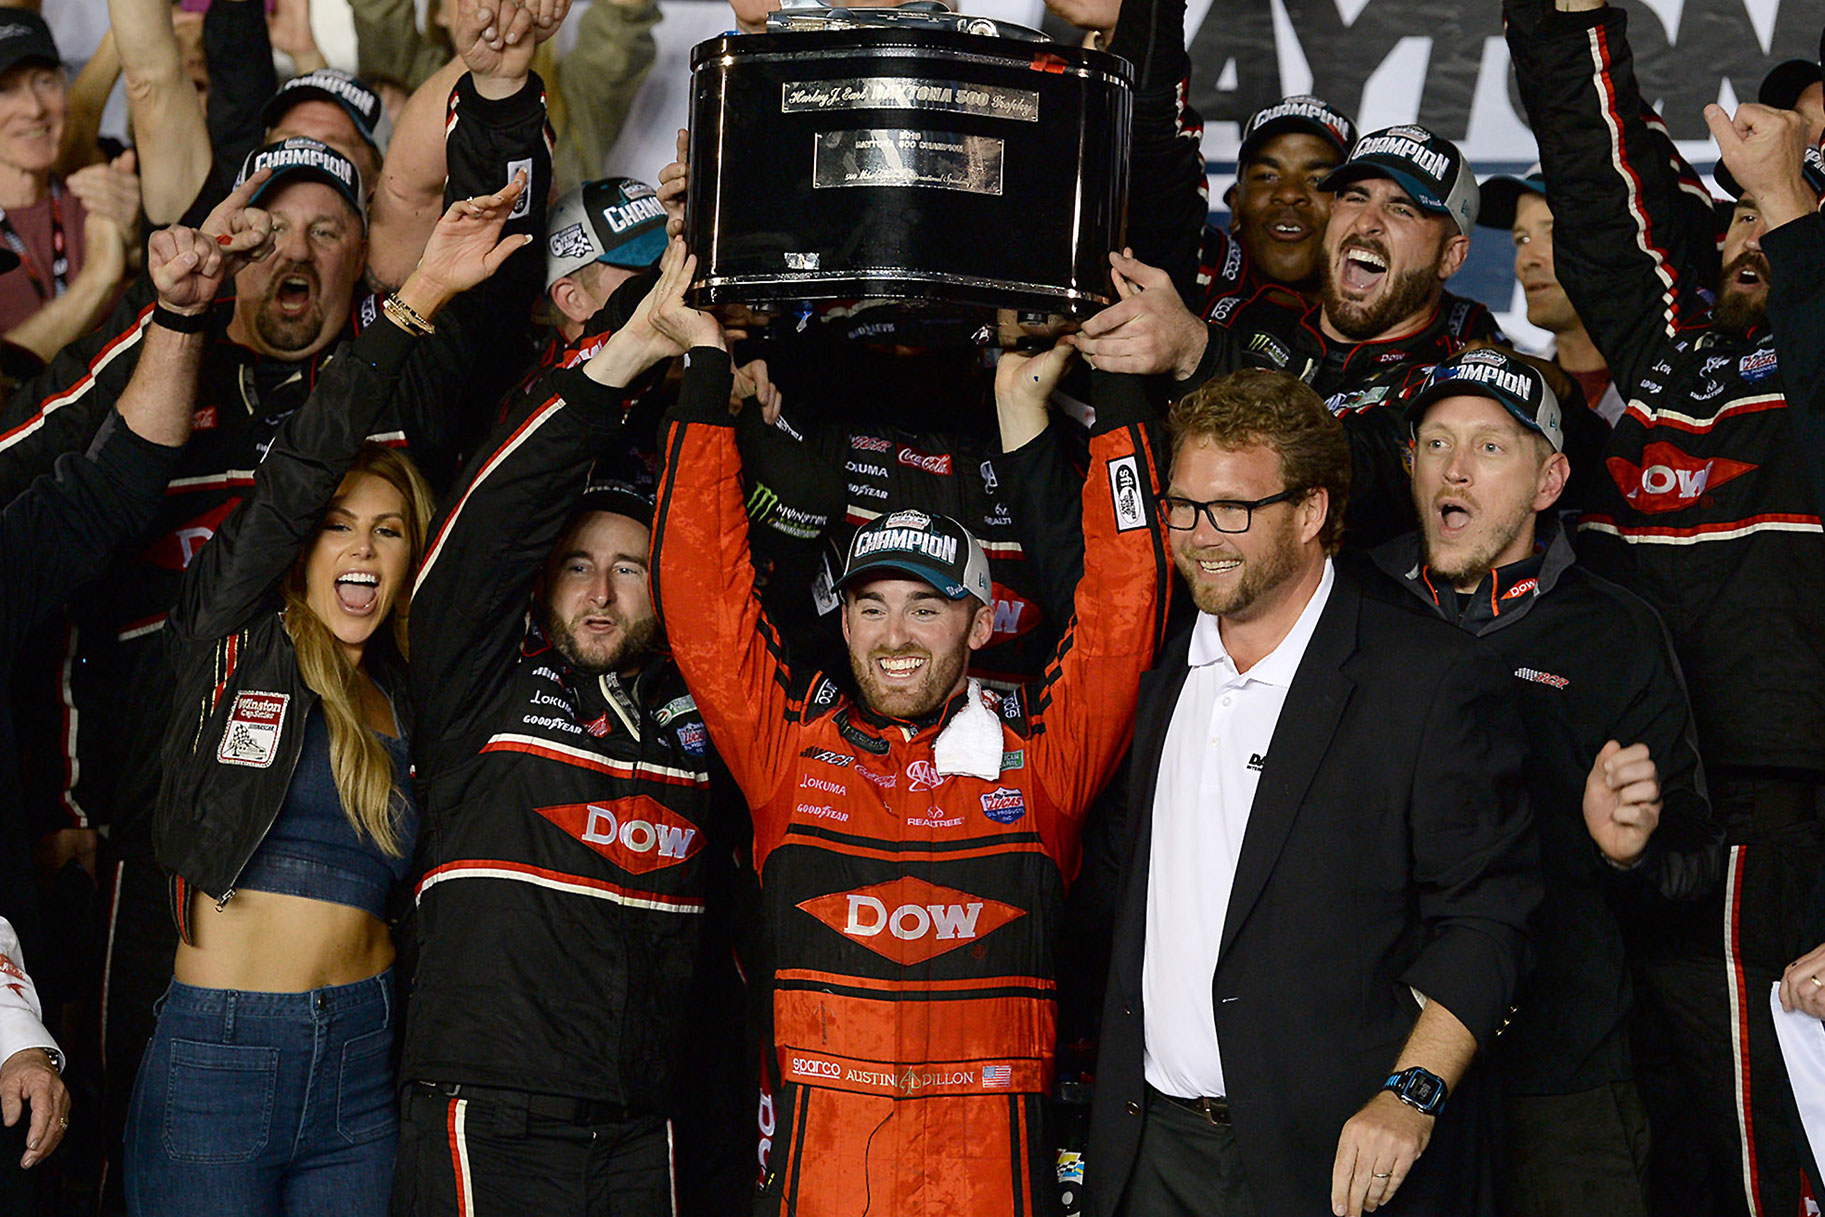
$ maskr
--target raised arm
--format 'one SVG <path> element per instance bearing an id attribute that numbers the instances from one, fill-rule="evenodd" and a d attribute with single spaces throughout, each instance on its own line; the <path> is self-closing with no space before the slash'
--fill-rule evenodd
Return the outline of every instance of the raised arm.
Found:
<path id="1" fill-rule="evenodd" d="M 330 361 L 306 403 L 284 423 L 257 471 L 252 491 L 192 561 L 167 626 L 179 640 L 215 639 L 233 632 L 262 607 L 310 534 L 391 395 L 415 337 L 389 313 Z M 486 278 L 528 240 L 523 235 L 500 240 L 501 229 L 524 185 L 519 181 L 505 191 L 453 204 L 435 230 L 421 261 L 396 296 L 420 318 L 431 321 L 451 299 Z M 227 248 L 244 257 L 266 256 L 270 249 L 270 221 L 255 208 L 228 213 L 234 234 Z"/>
<path id="2" fill-rule="evenodd" d="M 621 430 L 624 400 L 649 363 L 672 353 L 651 329 L 645 304 L 617 315 L 614 338 L 582 367 L 557 370 L 481 446 L 452 497 L 435 520 L 414 590 L 414 640 L 411 666 L 422 738 L 430 748 L 452 747 L 454 756 L 468 755 L 464 742 L 473 725 L 486 730 L 486 720 L 470 718 L 495 683 L 506 678 L 521 640 L 520 624 L 535 577 L 563 530 L 592 461 L 613 445 Z M 618 291 L 609 305 L 626 306 L 627 293 Z"/>
<path id="3" fill-rule="evenodd" d="M 206 342 L 205 334 L 182 332 L 211 302 L 227 260 L 215 243 L 188 229 L 156 233 L 149 247 L 149 270 L 159 289 L 165 323 L 155 322 L 143 342 L 138 367 L 119 398 L 118 409 L 103 425 L 86 455 L 68 454 L 58 460 L 54 476 L 40 479 L 6 507 L 0 526 L 0 557 L 8 573 L 0 583 L 0 649 L 10 654 L 30 628 L 101 571 L 113 549 L 133 539 L 154 521 L 169 472 L 190 433 L 197 379 Z"/>
<path id="4" fill-rule="evenodd" d="M 207 179 L 212 163 L 211 143 L 200 98 L 184 67 L 167 0 L 109 0 L 111 27 L 120 56 L 131 120 L 138 146 L 144 154 L 140 170 L 146 213 L 153 224 L 168 224 L 182 216 Z"/>
<path id="5" fill-rule="evenodd" d="M 1537 140 L 1554 217 L 1556 274 L 1627 397 L 1678 330 L 1694 321 L 1708 305 L 1700 290 L 1715 286 L 1718 257 L 1708 208 L 1694 208 L 1683 191 L 1670 144 L 1641 97 L 1628 41 L 1626 13 L 1593 0 L 1519 0 L 1506 0 L 1507 36 L 1524 105 Z"/>
<path id="6" fill-rule="evenodd" d="M 652 593 L 674 655 L 724 761 L 752 807 L 765 805 L 790 765 L 788 734 L 779 725 L 801 718 L 807 709 L 805 691 L 790 677 L 778 635 L 765 617 L 755 590 L 740 459 L 728 403 L 733 376 L 724 336 L 714 318 L 685 307 L 682 294 L 697 265 L 675 238 L 664 257 L 655 315 L 685 354 L 685 378 L 662 435 L 663 465 L 653 532 Z"/>
<path id="7" fill-rule="evenodd" d="M 126 269 L 126 243 L 121 228 L 106 216 L 92 212 L 84 217 L 85 260 L 82 267 L 69 283 L 67 291 L 44 304 L 37 312 L 5 334 L 6 340 L 28 349 L 47 363 L 59 350 L 89 331 L 105 314 Z"/>
<path id="8" fill-rule="evenodd" d="M 1123 0 L 1108 50 L 1132 62 L 1136 75 L 1132 122 L 1130 196 L 1126 242 L 1136 259 L 1165 270 L 1184 300 L 1192 300 L 1208 203 L 1204 160 L 1201 148 L 1202 119 L 1187 103 L 1190 66 L 1184 43 L 1185 0 Z"/>
<path id="9" fill-rule="evenodd" d="M 570 0 L 459 0 L 455 41 L 460 58 L 442 68 L 415 92 L 396 124 L 371 211 L 368 273 L 371 284 L 381 287 L 397 284 L 410 269 L 439 214 L 448 189 L 459 195 L 497 187 L 510 173 L 507 161 L 493 161 L 494 150 L 483 145 L 479 153 L 465 153 L 462 143 L 486 131 L 487 117 L 465 113 L 456 85 L 467 72 L 472 97 L 497 114 L 536 106 L 541 124 L 545 118 L 541 85 L 529 69 L 536 45 L 558 32 Z M 551 183 L 534 173 L 527 207 L 541 219 Z M 475 161 L 485 162 L 490 181 L 472 181 Z M 519 107 L 506 104 L 530 90 Z M 521 151 L 514 159 L 529 159 L 534 153 Z M 548 160 L 548 148 L 536 154 Z"/>
<path id="10" fill-rule="evenodd" d="M 560 192 L 602 175 L 606 158 L 621 131 L 634 100 L 656 60 L 657 48 L 651 30 L 662 18 L 657 0 L 598 0 L 579 18 L 576 44 L 557 67 L 557 87 L 563 99 L 568 127 L 557 151 L 556 175 Z"/>

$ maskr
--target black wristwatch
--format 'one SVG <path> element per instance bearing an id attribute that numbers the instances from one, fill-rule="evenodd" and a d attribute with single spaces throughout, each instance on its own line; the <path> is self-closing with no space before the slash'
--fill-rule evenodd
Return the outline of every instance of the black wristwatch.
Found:
<path id="1" fill-rule="evenodd" d="M 1420 1067 L 1412 1067 L 1389 1075 L 1381 1089 L 1392 1093 L 1400 1100 L 1423 1114 L 1437 1116 L 1442 1109 L 1448 1095 L 1448 1088 L 1445 1082 L 1436 1075 Z"/>

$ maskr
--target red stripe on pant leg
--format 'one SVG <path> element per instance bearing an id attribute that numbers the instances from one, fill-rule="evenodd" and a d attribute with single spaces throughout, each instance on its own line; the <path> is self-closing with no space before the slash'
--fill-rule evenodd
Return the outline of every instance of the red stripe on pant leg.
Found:
<path id="1" fill-rule="evenodd" d="M 1741 956 L 1741 902 L 1747 847 L 1731 847 L 1732 860 L 1727 881 L 1725 951 L 1731 1023 L 1732 1046 L 1738 1089 L 1736 1096 L 1742 1145 L 1745 1193 L 1749 1212 L 1754 1217 L 1764 1217 L 1759 1191 L 1759 1175 L 1754 1137 L 1746 978 Z"/>

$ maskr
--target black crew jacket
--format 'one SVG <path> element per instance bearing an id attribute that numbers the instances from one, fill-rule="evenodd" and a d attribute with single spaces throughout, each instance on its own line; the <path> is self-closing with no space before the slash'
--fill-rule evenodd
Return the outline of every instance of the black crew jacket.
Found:
<path id="1" fill-rule="evenodd" d="M 1474 592 L 1461 595 L 1426 567 L 1418 534 L 1398 538 L 1374 551 L 1373 563 L 1408 593 L 1387 590 L 1479 638 L 1514 678 L 1512 689 L 1529 741 L 1528 786 L 1539 834 L 1546 893 L 1531 925 L 1536 963 L 1517 992 L 1515 1013 L 1492 1051 L 1511 1094 L 1569 1094 L 1633 1078 L 1625 1028 L 1631 997 L 1624 925 L 1651 913 L 1655 901 L 1694 901 L 1714 887 L 1721 870 L 1721 831 L 1710 818 L 1685 692 L 1665 632 L 1652 610 L 1639 598 L 1577 565 L 1570 543 L 1554 517 L 1541 515 L 1543 546 L 1526 559 L 1488 572 Z M 1659 770 L 1663 808 L 1658 826 L 1637 864 L 1623 871 L 1606 861 L 1589 834 L 1581 806 L 1586 779 L 1603 745 L 1612 738 L 1625 746 L 1646 742 Z"/>
<path id="2" fill-rule="evenodd" d="M 1825 775 L 1825 535 L 1815 490 L 1822 456 L 1793 416 L 1776 336 L 1764 325 L 1742 334 L 1715 325 L 1708 308 L 1720 271 L 1711 203 L 1675 170 L 1665 132 L 1648 120 L 1634 73 L 1625 12 L 1616 7 L 1562 14 L 1543 0 L 1507 0 L 1508 36 L 1522 98 L 1537 134 L 1554 221 L 1557 276 L 1608 364 L 1626 408 L 1611 434 L 1601 486 L 1607 500 L 1579 523 L 1580 559 L 1647 600 L 1664 620 L 1683 668 L 1707 770 L 1768 769 Z M 1736 841 L 1759 826 L 1727 825 Z"/>
<path id="3" fill-rule="evenodd" d="M 414 756 L 420 816 L 415 915 L 416 971 L 407 1009 L 401 1081 L 481 1086 L 619 1104 L 648 1115 L 677 1112 L 685 1054 L 710 1045 L 692 1041 L 692 993 L 704 971 L 717 882 L 732 871 L 732 847 L 747 837 L 745 810 L 719 772 L 702 717 L 669 655 L 650 660 L 632 680 L 580 673 L 551 645 L 528 611 L 536 580 L 565 529 L 594 459 L 626 446 L 625 390 L 597 384 L 581 367 L 558 368 L 484 443 L 434 524 L 413 601 Z M 615 293 L 624 319 L 646 286 L 638 281 Z M 726 1032 L 705 1016 L 703 1036 Z"/>
<path id="4" fill-rule="evenodd" d="M 235 882 L 280 813 L 305 737 L 305 723 L 319 697 L 304 681 L 282 613 L 279 583 L 307 544 L 393 389 L 415 340 L 388 320 L 372 327 L 330 363 L 307 402 L 281 426 L 246 498 L 191 562 L 164 632 L 176 685 L 163 746 L 163 773 L 153 824 L 155 856 L 172 877 L 172 908 L 184 940 L 192 939 L 190 894 L 198 889 L 224 904 L 232 898 Z M 404 701 L 404 673 L 379 635 L 369 648 L 369 674 L 392 701 L 402 730 L 410 720 Z"/>

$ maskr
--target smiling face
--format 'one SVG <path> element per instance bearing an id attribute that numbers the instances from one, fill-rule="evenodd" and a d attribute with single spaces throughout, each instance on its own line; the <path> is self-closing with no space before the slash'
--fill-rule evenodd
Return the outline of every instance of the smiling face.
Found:
<path id="1" fill-rule="evenodd" d="M 49 173 L 56 162 L 66 117 L 66 84 L 62 67 L 27 61 L 0 73 L 0 164 L 30 174 Z"/>
<path id="2" fill-rule="evenodd" d="M 1219 533 L 1201 511 L 1193 528 L 1169 530 L 1174 562 L 1200 611 L 1244 622 L 1271 613 L 1285 601 L 1287 591 L 1325 557 L 1319 538 L 1329 498 L 1321 489 L 1305 496 L 1255 509 L 1245 533 Z M 1230 449 L 1203 438 L 1185 441 L 1175 456 L 1168 496 L 1203 501 L 1223 499 L 1250 502 L 1277 494 L 1286 489 L 1281 459 L 1275 450 L 1262 444 Z"/>
<path id="3" fill-rule="evenodd" d="M 230 337 L 264 355 L 291 360 L 302 359 L 328 346 L 348 323 L 353 296 L 365 266 L 365 236 L 360 219 L 339 192 L 320 181 L 289 182 L 261 202 L 272 214 L 274 252 L 264 261 L 250 264 L 237 274 L 235 314 Z"/>
<path id="4" fill-rule="evenodd" d="M 1736 333 L 1744 333 L 1766 320 L 1770 266 L 1761 249 L 1760 241 L 1767 231 L 1767 225 L 1753 199 L 1746 195 L 1737 201 L 1724 239 L 1721 254 L 1722 264 L 1714 316 L 1718 326 Z"/>
<path id="5" fill-rule="evenodd" d="M 865 704 L 878 715 L 914 720 L 937 710 L 965 684 L 969 654 L 987 643 L 993 627 L 990 610 L 973 596 L 953 602 L 923 580 L 891 576 L 858 582 L 846 591 L 842 622 L 852 670 Z"/>
<path id="6" fill-rule="evenodd" d="M 1386 177 L 1357 179 L 1340 187 L 1333 199 L 1330 220 L 1325 230 L 1322 272 L 1323 328 L 1333 337 L 1357 341 L 1401 337 L 1420 329 L 1435 311 L 1445 282 L 1461 266 L 1470 244 L 1449 216 L 1422 209 L 1398 183 Z"/>
<path id="7" fill-rule="evenodd" d="M 1417 428 L 1412 481 L 1429 567 L 1460 591 L 1473 592 L 1487 571 L 1527 558 L 1534 546 L 1534 516 L 1557 500 L 1569 474 L 1568 460 L 1489 397 L 1467 395 L 1441 399 L 1428 407 Z"/>
<path id="8" fill-rule="evenodd" d="M 535 603 L 539 623 L 554 647 L 576 669 L 591 676 L 636 671 L 657 647 L 661 629 L 652 605 L 648 562 L 651 534 L 646 526 L 627 516 L 605 511 L 585 511 L 574 521 L 547 561 Z"/>
<path id="9" fill-rule="evenodd" d="M 1333 197 L 1316 186 L 1341 160 L 1334 146 L 1315 135 L 1292 131 L 1267 140 L 1253 158 L 1239 170 L 1234 199 L 1232 229 L 1245 248 L 1254 267 L 1265 278 L 1305 292 L 1315 288 L 1320 272 L 1323 238 Z"/>
<path id="10" fill-rule="evenodd" d="M 390 617 L 398 599 L 408 591 L 413 558 L 407 500 L 395 486 L 374 473 L 356 472 L 344 477 L 304 558 L 305 602 L 357 662 L 369 639 Z"/>
<path id="11" fill-rule="evenodd" d="M 1553 250 L 1553 216 L 1543 196 L 1527 192 L 1518 196 L 1512 233 L 1515 255 L 1515 277 L 1524 290 L 1527 319 L 1532 324 L 1557 335 L 1581 328 L 1581 323 L 1565 292 L 1556 279 Z"/>

